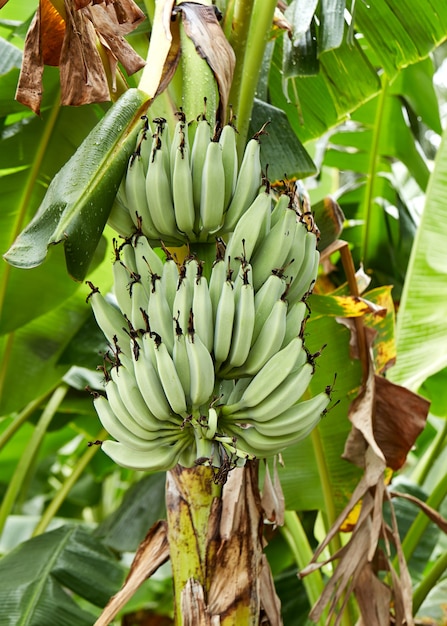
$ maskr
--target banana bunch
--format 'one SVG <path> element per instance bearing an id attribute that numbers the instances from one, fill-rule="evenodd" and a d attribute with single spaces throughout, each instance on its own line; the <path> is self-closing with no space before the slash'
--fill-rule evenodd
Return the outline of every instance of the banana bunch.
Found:
<path id="1" fill-rule="evenodd" d="M 137 228 L 152 245 L 180 246 L 186 243 L 215 241 L 216 236 L 232 231 L 257 194 L 261 184 L 261 171 L 259 133 L 249 141 L 239 169 L 236 145 L 236 130 L 230 123 L 212 136 L 210 126 L 204 115 L 191 124 L 187 123 L 183 114 L 179 113 L 172 139 L 169 134 L 169 128 L 163 118 L 155 118 L 152 130 L 146 117 L 138 137 L 135 150 L 129 161 L 126 174 L 119 189 L 118 195 L 108 222 L 121 236 L 128 237 L 133 228 Z M 193 138 L 190 146 L 190 134 Z"/>
<path id="2" fill-rule="evenodd" d="M 137 469 L 154 470 L 167 469 L 178 463 L 187 466 L 204 462 L 218 468 L 242 465 L 248 459 L 273 455 L 307 435 L 325 412 L 330 401 L 328 389 L 309 400 L 302 400 L 314 372 L 314 358 L 304 346 L 304 328 L 308 315 L 305 299 L 315 282 L 319 259 L 315 236 L 301 219 L 289 195 L 274 198 L 267 185 L 257 193 L 237 220 L 224 251 L 220 245 L 211 269 L 192 255 L 179 265 L 165 248 L 162 259 L 138 227 L 121 245 L 115 244 L 115 260 L 113 264 L 115 306 L 90 283 L 89 299 L 96 319 L 110 346 L 103 363 L 104 395 L 95 394 L 94 405 L 104 427 L 114 439 L 102 442 L 103 450 L 121 466 Z M 179 130 L 178 142 L 186 150 L 186 134 L 182 137 Z M 179 148 L 171 148 L 177 158 Z M 172 159 L 172 152 L 162 158 Z"/>

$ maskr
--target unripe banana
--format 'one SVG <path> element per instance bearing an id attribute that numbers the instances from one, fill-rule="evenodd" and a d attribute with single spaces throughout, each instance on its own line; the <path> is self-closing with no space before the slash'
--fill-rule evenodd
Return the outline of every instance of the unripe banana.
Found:
<path id="1" fill-rule="evenodd" d="M 96 411 L 103 427 L 114 439 L 137 450 L 146 450 L 148 442 L 153 441 L 161 436 L 160 421 L 158 431 L 147 431 L 141 428 L 134 422 L 131 430 L 121 422 L 112 410 L 108 400 L 103 396 L 97 396 L 93 402 Z M 177 432 L 171 429 L 171 431 L 163 431 L 163 436 L 171 437 L 174 442 L 178 437 L 178 433 L 179 427 L 177 427 Z"/>
<path id="2" fill-rule="evenodd" d="M 291 284 L 300 274 L 304 259 L 305 253 L 305 249 L 306 235 L 307 231 L 305 226 L 300 222 L 296 222 L 295 227 L 295 236 L 287 258 L 284 263 L 284 274 L 287 279 L 287 282 Z"/>
<path id="3" fill-rule="evenodd" d="M 144 167 L 146 173 L 148 168 L 151 154 L 151 143 L 150 139 L 152 132 L 147 116 L 143 116 L 142 119 L 144 123 L 143 127 L 139 134 L 137 139 L 136 150 L 140 155 L 143 161 Z"/>
<path id="4" fill-rule="evenodd" d="M 113 381 L 116 385 L 123 404 L 134 419 L 143 426 L 145 423 L 150 424 L 154 415 L 150 408 L 145 401 L 141 393 L 133 371 L 128 371 L 126 367 L 122 366 L 111 370 L 111 376 Z M 138 358 L 137 364 L 140 360 Z"/>
<path id="5" fill-rule="evenodd" d="M 255 314 L 253 285 L 249 282 L 245 282 L 240 288 L 239 294 L 237 299 L 230 352 L 228 358 L 222 367 L 221 374 L 224 377 L 232 377 L 231 370 L 244 364 L 249 354 L 253 333 Z"/>
<path id="6" fill-rule="evenodd" d="M 147 308 L 151 331 L 158 334 L 167 348 L 170 354 L 172 354 L 174 341 L 173 326 L 173 318 L 172 311 L 167 302 L 162 286 L 161 276 L 152 276 L 152 287 Z"/>
<path id="7" fill-rule="evenodd" d="M 155 365 L 156 361 L 154 342 L 148 333 L 143 336 L 142 340 L 143 356 L 134 362 L 134 366 L 135 378 L 140 392 L 150 412 L 162 422 L 172 421 L 172 410 L 167 399 Z"/>
<path id="8" fill-rule="evenodd" d="M 194 410 L 210 401 L 213 393 L 215 380 L 214 365 L 210 354 L 198 335 L 194 331 L 191 325 L 186 340 L 187 351 L 190 368 L 190 391 L 189 396 L 191 400 L 192 408 Z"/>
<path id="9" fill-rule="evenodd" d="M 141 282 L 137 282 L 132 285 L 131 310 L 131 315 L 128 319 L 130 320 L 135 331 L 141 330 L 146 332 L 146 319 L 145 312 L 147 315 L 148 303 L 149 298 L 146 291 Z"/>
<path id="10" fill-rule="evenodd" d="M 185 234 L 189 241 L 195 241 L 196 237 L 194 232 L 196 216 L 193 197 L 193 186 L 192 175 L 190 166 L 189 149 L 185 136 L 187 131 L 184 126 L 180 131 L 183 137 L 173 156 L 172 186 L 175 218 L 179 230 Z"/>
<path id="11" fill-rule="evenodd" d="M 238 171 L 238 160 L 236 136 L 236 130 L 230 123 L 224 126 L 220 135 L 219 142 L 222 147 L 222 159 L 225 175 L 225 184 L 224 207 L 225 211 L 227 210 L 234 193 L 236 186 Z"/>
<path id="12" fill-rule="evenodd" d="M 316 249 L 317 243 L 316 235 L 312 232 L 307 232 L 305 239 L 305 250 L 303 262 L 299 273 L 291 285 L 288 294 L 289 301 L 298 301 L 307 293 L 311 290 L 317 277 L 320 257 L 318 250 Z"/>
<path id="13" fill-rule="evenodd" d="M 199 226 L 200 204 L 201 200 L 202 178 L 203 167 L 208 146 L 211 140 L 210 133 L 210 127 L 208 121 L 204 118 L 198 122 L 192 145 L 191 154 L 191 166 L 193 185 L 193 196 L 195 209 L 197 218 L 196 223 L 197 232 Z"/>
<path id="14" fill-rule="evenodd" d="M 153 142 L 152 154 L 146 177 L 146 193 L 150 214 L 153 222 L 157 230 L 164 239 L 169 243 L 181 239 L 180 235 L 177 230 L 171 188 L 171 184 L 170 177 L 165 169 L 164 156 L 160 145 L 162 141 L 157 135 Z"/>
<path id="15" fill-rule="evenodd" d="M 125 182 L 126 201 L 130 216 L 137 229 L 141 229 L 145 236 L 152 240 L 160 240 L 160 234 L 155 226 L 150 212 L 146 194 L 146 177 L 147 169 L 144 164 L 142 157 L 135 153 L 129 161 Z"/>
<path id="16" fill-rule="evenodd" d="M 131 236 L 135 230 L 135 225 L 130 216 L 125 199 L 122 193 L 116 197 L 107 221 L 108 225 L 122 237 L 127 238 Z"/>
<path id="17" fill-rule="evenodd" d="M 222 160 L 222 147 L 220 143 L 211 140 L 208 146 L 203 167 L 200 206 L 200 240 L 205 241 L 208 234 L 216 231 L 222 226 L 223 220 L 225 192 L 225 173 Z"/>
<path id="18" fill-rule="evenodd" d="M 126 331 L 127 327 L 127 323 L 123 315 L 117 308 L 107 301 L 104 298 L 97 288 L 94 287 L 92 283 L 87 283 L 90 287 L 93 290 L 86 300 L 90 301 L 95 318 L 98 325 L 101 329 L 110 345 L 114 345 L 114 336 L 123 349 L 127 348 L 129 338 Z"/>
<path id="19" fill-rule="evenodd" d="M 255 308 L 255 320 L 253 332 L 252 343 L 256 341 L 262 328 L 271 312 L 275 302 L 281 298 L 285 292 L 286 288 L 286 283 L 283 277 L 279 274 L 271 274 L 256 293 L 254 302 Z"/>
<path id="20" fill-rule="evenodd" d="M 292 207 L 290 195 L 286 193 L 282 193 L 278 198 L 274 207 L 271 214 L 271 227 L 273 227 L 282 216 L 284 211 L 288 208 Z"/>
<path id="21" fill-rule="evenodd" d="M 231 406 L 237 403 L 241 398 L 246 389 L 252 381 L 253 377 L 245 377 L 241 378 L 235 382 L 234 386 L 229 395 L 225 403 L 226 405 Z"/>
<path id="22" fill-rule="evenodd" d="M 198 275 L 194 284 L 192 310 L 193 311 L 195 331 L 200 337 L 208 351 L 212 353 L 214 334 L 214 323 L 211 299 L 210 298 L 207 280 L 203 275 Z"/>
<path id="23" fill-rule="evenodd" d="M 264 365 L 281 347 L 284 338 L 286 327 L 287 303 L 284 299 L 279 299 L 274 304 L 256 340 L 251 347 L 246 361 L 241 367 L 233 371 L 235 376 L 256 374 Z"/>
<path id="24" fill-rule="evenodd" d="M 297 442 L 301 437 L 294 437 L 290 435 L 276 436 L 264 435 L 257 431 L 255 427 L 242 428 L 235 426 L 229 426 L 225 425 L 225 429 L 236 438 L 236 447 L 258 458 L 264 458 L 270 456 L 276 455 L 287 447 Z"/>
<path id="25" fill-rule="evenodd" d="M 187 403 L 189 406 L 191 404 L 191 400 L 189 396 L 191 380 L 190 379 L 190 368 L 186 345 L 187 338 L 177 323 L 177 332 L 174 340 L 173 355 L 173 361 L 184 391 Z"/>
<path id="26" fill-rule="evenodd" d="M 126 468 L 138 470 L 155 471 L 169 470 L 176 464 L 181 452 L 185 449 L 188 444 L 188 440 L 182 439 L 173 444 L 167 444 L 163 445 L 158 441 L 151 442 L 151 446 L 148 445 L 147 451 L 135 450 L 119 442 L 107 440 L 102 443 L 102 450 L 115 462 L 119 465 Z"/>
<path id="27" fill-rule="evenodd" d="M 177 264 L 172 257 L 168 257 L 163 265 L 161 277 L 161 286 L 170 310 L 173 311 L 174 300 L 177 289 L 179 278 L 179 273 Z"/>
<path id="28" fill-rule="evenodd" d="M 234 230 L 229 239 L 225 253 L 225 260 L 234 272 L 239 266 L 237 259 L 244 256 L 249 263 L 256 249 L 257 244 L 264 239 L 270 228 L 271 204 L 272 200 L 270 195 L 266 190 L 262 190 L 237 223 Z"/>
<path id="29" fill-rule="evenodd" d="M 289 306 L 286 319 L 286 328 L 282 346 L 280 347 L 285 347 L 292 339 L 293 337 L 302 336 L 303 323 L 308 313 L 307 305 L 302 301 L 298 301 Z"/>
<path id="30" fill-rule="evenodd" d="M 302 350 L 302 343 L 301 339 L 297 337 L 292 340 L 287 346 L 272 356 L 251 381 L 239 401 L 231 405 L 224 405 L 221 410 L 223 415 L 228 415 L 237 411 L 255 406 L 261 402 L 279 386 L 287 377 L 293 369 Z"/>
<path id="31" fill-rule="evenodd" d="M 186 334 L 193 300 L 193 288 L 185 276 L 179 280 L 179 281 L 172 308 L 173 328 L 173 332 L 174 334 L 177 322 L 184 334 Z"/>
<path id="32" fill-rule="evenodd" d="M 307 388 L 312 378 L 312 366 L 306 362 L 297 369 L 296 368 L 267 396 L 261 400 L 255 405 L 235 411 L 226 418 L 240 423 L 245 422 L 253 424 L 257 424 L 261 422 L 272 420 L 300 400 Z"/>
<path id="33" fill-rule="evenodd" d="M 254 426 L 262 435 L 279 436 L 287 435 L 304 438 L 319 422 L 323 413 L 331 400 L 325 392 L 322 392 L 311 399 L 294 404 L 274 418 L 267 421 L 254 422 Z"/>
<path id="34" fill-rule="evenodd" d="M 213 313 L 213 319 L 216 319 L 217 308 L 221 294 L 223 285 L 227 278 L 227 267 L 224 259 L 217 259 L 214 263 L 212 267 L 209 283 L 209 292 Z"/>
<path id="35" fill-rule="evenodd" d="M 176 154 L 179 148 L 187 149 L 189 153 L 189 143 L 188 132 L 185 115 L 182 111 L 177 112 L 178 121 L 175 126 L 174 133 L 171 143 L 168 144 L 168 148 L 170 159 L 170 168 L 166 170 L 170 172 L 170 178 L 172 182 L 175 159 Z"/>
<path id="36" fill-rule="evenodd" d="M 186 417 L 187 408 L 185 395 L 182 384 L 171 356 L 164 342 L 156 340 L 155 345 L 155 350 L 157 369 L 166 397 L 174 413 L 181 415 Z"/>
<path id="37" fill-rule="evenodd" d="M 122 313 L 130 319 L 132 314 L 131 292 L 133 283 L 136 279 L 135 274 L 133 276 L 131 270 L 125 266 L 124 262 L 120 259 L 116 259 L 113 264 L 112 269 L 114 281 L 113 289 L 116 300 Z"/>
<path id="38" fill-rule="evenodd" d="M 208 413 L 208 418 L 206 430 L 206 438 L 212 440 L 216 434 L 218 422 L 218 415 L 217 410 L 210 406 Z"/>
<path id="39" fill-rule="evenodd" d="M 150 244 L 146 237 L 142 236 L 136 236 L 133 240 L 133 244 L 134 250 L 136 271 L 140 276 L 143 283 L 148 292 L 150 288 L 150 282 L 152 274 L 162 275 L 164 265 L 162 261 Z"/>
<path id="40" fill-rule="evenodd" d="M 258 290 L 274 270 L 280 270 L 284 267 L 286 260 L 293 245 L 296 227 L 296 213 L 291 209 L 286 209 L 283 215 L 273 227 L 261 243 L 258 248 L 251 261 L 253 268 L 253 283 L 255 290 Z"/>
<path id="41" fill-rule="evenodd" d="M 260 144 L 258 139 L 253 138 L 247 143 L 239 171 L 235 190 L 228 209 L 225 214 L 225 220 L 223 230 L 225 232 L 232 232 L 240 218 L 252 203 L 258 192 L 261 182 Z"/>
<path id="42" fill-rule="evenodd" d="M 110 379 L 107 383 L 105 388 L 107 396 L 107 399 L 114 414 L 126 428 L 143 439 L 148 436 L 143 433 L 157 432 L 161 429 L 177 429 L 179 424 L 171 421 L 161 421 L 152 414 L 149 409 L 145 409 L 144 413 L 132 415 L 124 404 L 119 392 L 119 390 L 114 380 Z"/>
<path id="43" fill-rule="evenodd" d="M 223 283 L 215 317 L 214 336 L 214 355 L 216 366 L 216 372 L 227 358 L 230 351 L 233 333 L 233 327 L 235 312 L 235 298 L 233 284 L 229 279 Z"/>

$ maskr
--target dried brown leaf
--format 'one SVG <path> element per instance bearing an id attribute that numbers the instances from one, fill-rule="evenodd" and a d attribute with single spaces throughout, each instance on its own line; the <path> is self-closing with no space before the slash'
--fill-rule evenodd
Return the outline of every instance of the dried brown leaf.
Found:
<path id="1" fill-rule="evenodd" d="M 273 481 L 272 481 L 268 464 L 266 460 L 265 469 L 264 483 L 262 491 L 262 497 L 261 501 L 266 520 L 275 527 L 278 526 L 282 526 L 284 522 L 285 500 L 279 478 L 277 467 L 277 460 L 274 456 L 273 465 Z"/>
<path id="2" fill-rule="evenodd" d="M 188 36 L 193 42 L 199 55 L 206 60 L 215 76 L 218 87 L 220 99 L 219 108 L 217 115 L 217 120 L 223 120 L 226 113 L 235 64 L 235 55 L 219 24 L 214 7 L 206 6 L 192 2 L 183 2 L 177 7 L 182 14 L 185 31 Z"/>
<path id="3" fill-rule="evenodd" d="M 7 0 L 0 0 L 0 9 L 9 1 Z"/>
<path id="4" fill-rule="evenodd" d="M 276 592 L 272 574 L 266 555 L 262 555 L 261 563 L 260 584 L 261 605 L 264 610 L 270 626 L 282 626 L 281 609 L 281 604 Z"/>
<path id="5" fill-rule="evenodd" d="M 391 490 L 389 494 L 392 498 L 399 497 L 408 500 L 416 505 L 426 514 L 428 518 L 438 526 L 440 530 L 447 534 L 447 520 L 437 511 L 418 498 L 410 494 L 402 493 Z"/>
<path id="6" fill-rule="evenodd" d="M 211 626 L 210 616 L 206 606 L 204 590 L 201 584 L 195 580 L 189 579 L 182 591 L 181 598 L 182 626 Z"/>
<path id="7" fill-rule="evenodd" d="M 417 438 L 425 427 L 430 404 L 426 399 L 401 386 L 392 383 L 388 380 L 380 376 L 375 376 L 375 408 L 373 416 L 373 428 L 375 440 L 386 458 L 387 466 L 396 471 L 402 467 Z"/>
<path id="8" fill-rule="evenodd" d="M 41 40 L 43 61 L 45 65 L 54 66 L 58 66 L 65 33 L 65 20 L 49 0 L 41 0 L 40 6 L 41 16 Z"/>
<path id="9" fill-rule="evenodd" d="M 40 114 L 40 107 L 42 95 L 42 79 L 44 66 L 41 45 L 40 31 L 41 17 L 41 12 L 39 7 L 27 32 L 20 75 L 15 97 L 17 101 L 27 106 L 36 114 Z"/>
<path id="10" fill-rule="evenodd" d="M 133 560 L 129 573 L 123 586 L 119 592 L 112 597 L 95 623 L 95 626 L 106 626 L 110 623 L 143 583 L 148 578 L 169 558 L 169 547 L 167 539 L 167 525 L 165 521 L 158 521 L 151 528 L 145 538 L 140 545 Z"/>
<path id="11" fill-rule="evenodd" d="M 61 105 L 79 106 L 87 103 L 108 101 L 110 97 L 109 89 L 102 61 L 96 47 L 96 33 L 92 23 L 86 19 L 81 11 L 73 11 L 67 1 L 66 6 L 66 31 L 60 61 Z"/>
<path id="12" fill-rule="evenodd" d="M 84 14 L 91 19 L 96 31 L 101 39 L 111 51 L 115 58 L 119 60 L 129 75 L 133 74 L 145 65 L 145 61 L 135 51 L 125 39 L 123 35 L 129 33 L 129 25 L 132 30 L 136 26 L 127 22 L 120 24 L 116 17 L 116 13 L 110 5 L 97 4 L 89 7 L 84 10 Z"/>

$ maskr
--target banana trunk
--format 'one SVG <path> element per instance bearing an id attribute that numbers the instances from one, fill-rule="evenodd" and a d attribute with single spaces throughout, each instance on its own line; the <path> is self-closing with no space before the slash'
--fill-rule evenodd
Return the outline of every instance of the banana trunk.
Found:
<path id="1" fill-rule="evenodd" d="M 175 626 L 209 626 L 216 624 L 223 626 L 257 626 L 260 622 L 261 611 L 268 605 L 268 618 L 271 626 L 281 625 L 281 620 L 278 601 L 272 590 L 270 572 L 262 553 L 262 538 L 263 516 L 258 484 L 257 463 L 250 462 L 243 468 L 235 468 L 228 473 L 225 484 L 221 486 L 215 484 L 215 477 L 211 468 L 199 466 L 187 469 L 178 465 L 168 472 L 166 494 L 169 544 L 174 584 L 175 610 Z"/>

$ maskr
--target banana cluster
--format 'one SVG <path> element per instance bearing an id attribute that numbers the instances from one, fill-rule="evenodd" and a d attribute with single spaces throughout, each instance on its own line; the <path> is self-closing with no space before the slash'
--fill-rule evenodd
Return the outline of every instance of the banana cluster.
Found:
<path id="1" fill-rule="evenodd" d="M 119 191 L 109 222 L 119 234 L 126 236 L 136 227 L 154 245 L 178 246 L 187 243 L 214 241 L 216 236 L 233 230 L 239 219 L 251 204 L 261 185 L 261 174 L 259 133 L 249 141 L 239 169 L 236 145 L 236 131 L 231 124 L 225 125 L 217 135 L 212 136 L 210 126 L 204 116 L 198 121 L 189 126 L 180 112 L 172 140 L 169 135 L 169 128 L 163 118 L 154 119 L 155 128 L 151 129 L 147 120 L 139 135 L 135 151 L 128 164 L 127 172 Z M 195 134 L 190 146 L 189 134 Z"/>
<path id="2" fill-rule="evenodd" d="M 107 301 L 92 284 L 89 298 L 97 321 L 111 346 L 103 364 L 105 396 L 97 395 L 93 402 L 103 426 L 116 441 L 103 441 L 103 450 L 121 466 L 150 470 L 168 469 L 178 462 L 187 467 L 200 462 L 227 469 L 253 458 L 273 455 L 306 436 L 318 422 L 330 402 L 329 389 L 308 400 L 301 400 L 313 375 L 315 355 L 310 355 L 304 344 L 304 328 L 308 313 L 305 300 L 315 281 L 319 262 L 316 237 L 295 208 L 288 193 L 275 200 L 268 188 L 261 188 L 236 221 L 225 248 L 216 245 L 216 258 L 211 268 L 192 256 L 179 265 L 170 254 L 162 260 L 139 229 L 116 248 L 113 269 L 116 306 Z"/>

